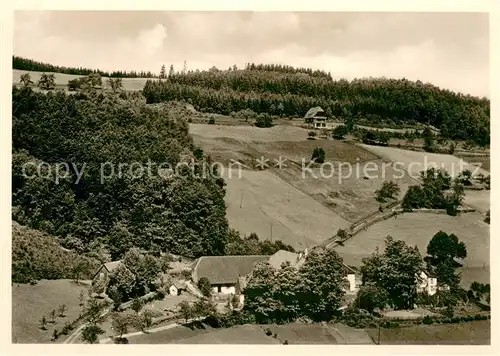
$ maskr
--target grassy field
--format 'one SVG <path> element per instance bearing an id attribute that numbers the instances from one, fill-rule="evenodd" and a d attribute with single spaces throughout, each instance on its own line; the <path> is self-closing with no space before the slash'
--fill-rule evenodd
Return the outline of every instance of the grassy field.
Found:
<path id="1" fill-rule="evenodd" d="M 231 179 L 226 178 L 226 190 L 227 216 L 231 227 L 236 229 L 246 234 L 253 232 L 257 233 L 261 239 L 280 239 L 296 248 L 301 249 L 329 238 L 340 228 L 346 228 L 350 223 L 329 209 L 306 194 L 296 189 L 269 171 L 257 171 L 245 170 L 241 172 L 241 178 L 238 178 L 238 172 L 233 170 Z"/>
<path id="2" fill-rule="evenodd" d="M 374 198 L 374 191 L 380 187 L 384 179 L 384 174 L 374 174 L 374 179 L 364 179 L 363 171 L 366 163 L 375 160 L 375 165 L 381 171 L 381 162 L 376 155 L 358 146 L 334 140 L 307 140 L 307 130 L 289 125 L 280 125 L 265 129 L 248 126 L 231 126 L 196 124 L 190 124 L 190 131 L 195 141 L 213 160 L 226 166 L 231 164 L 232 160 L 242 162 L 251 170 L 255 168 L 256 160 L 262 157 L 269 159 L 270 170 L 266 172 L 243 170 L 243 180 L 228 181 L 226 201 L 228 205 L 227 213 L 231 226 L 245 233 L 256 232 L 263 238 L 270 238 L 272 224 L 273 238 L 279 238 L 299 247 L 331 237 L 337 229 L 346 227 L 348 222 L 355 221 L 369 213 L 377 211 L 378 205 Z M 303 167 L 308 165 L 314 147 L 322 147 L 326 154 L 325 160 L 333 165 L 324 168 L 322 176 L 319 168 L 313 169 L 314 175 L 302 174 Z M 340 163 L 352 163 L 352 175 L 342 171 L 342 178 L 339 182 L 338 169 Z M 274 164 L 279 157 L 286 159 L 281 169 L 275 168 Z M 404 177 L 400 182 L 403 188 L 415 182 Z M 243 208 L 240 208 L 242 194 L 244 202 Z M 356 172 L 358 162 L 360 174 Z"/>
<path id="3" fill-rule="evenodd" d="M 129 337 L 129 344 L 166 344 L 170 343 L 181 344 L 282 344 L 285 340 L 290 344 L 316 344 L 320 345 L 335 344 L 373 344 L 372 340 L 364 330 L 355 329 L 341 324 L 329 325 L 291 323 L 293 324 L 275 325 L 244 325 L 221 329 L 215 329 L 209 328 L 205 329 L 193 330 L 183 326 L 179 326 L 154 333 Z M 266 335 L 266 329 L 271 330 L 271 335 Z"/>
<path id="4" fill-rule="evenodd" d="M 217 329 L 212 331 L 201 333 L 195 336 L 173 341 L 172 343 L 183 344 L 280 344 L 280 342 L 272 337 L 266 335 L 260 326 L 256 325 L 242 325 L 224 329 Z"/>
<path id="5" fill-rule="evenodd" d="M 226 137 L 247 142 L 256 141 L 302 141 L 307 139 L 308 130 L 290 125 L 277 125 L 270 128 L 259 128 L 252 126 L 236 126 L 220 125 L 198 124 L 190 124 L 190 133 L 195 136 L 201 136 L 205 138 L 217 138 Z"/>
<path id="6" fill-rule="evenodd" d="M 166 344 L 175 342 L 176 340 L 180 340 L 192 337 L 200 334 L 207 331 L 201 330 L 193 330 L 187 327 L 183 326 L 178 326 L 173 328 L 161 331 L 155 333 L 145 334 L 134 336 L 128 337 L 129 344 Z"/>
<path id="7" fill-rule="evenodd" d="M 313 174 L 307 173 L 303 176 L 301 168 L 296 166 L 274 171 L 274 173 L 293 186 L 305 193 L 313 197 L 318 201 L 327 206 L 348 221 L 354 222 L 372 213 L 377 212 L 380 204 L 375 198 L 375 191 L 380 188 L 385 180 L 393 180 L 401 187 L 400 198 L 404 195 L 409 186 L 416 184 L 416 181 L 405 174 L 398 176 L 392 167 L 377 158 L 354 165 L 350 166 L 333 165 L 333 169 L 325 167 L 322 173 L 320 168 L 312 169 Z"/>
<path id="8" fill-rule="evenodd" d="M 80 312 L 79 299 L 79 295 L 82 290 L 87 295 L 87 285 L 78 285 L 70 280 L 41 280 L 37 285 L 19 284 L 12 284 L 12 339 L 13 343 L 46 343 L 50 341 L 54 329 L 61 330 L 65 322 L 72 322 L 77 318 Z M 58 317 L 55 324 L 48 324 L 45 331 L 40 329 L 39 321 L 44 315 L 47 316 L 53 309 L 57 309 L 60 304 L 67 304 L 66 318 Z"/>
<path id="9" fill-rule="evenodd" d="M 398 345 L 396 344 L 407 345 L 421 344 L 430 345 L 434 344 L 445 345 L 489 345 L 491 342 L 491 329 L 490 321 L 475 321 L 467 323 L 455 324 L 423 325 L 417 325 L 409 327 L 405 327 L 389 329 L 380 329 L 380 344 L 384 345 Z M 374 340 L 378 340 L 378 329 L 368 329 L 367 332 Z"/>
<path id="10" fill-rule="evenodd" d="M 226 193 L 227 214 L 231 227 L 248 234 L 255 231 L 262 239 L 280 239 L 289 244 L 301 249 L 329 238 L 340 228 L 345 228 L 353 221 L 370 212 L 376 211 L 379 207 L 374 198 L 374 191 L 381 186 L 383 179 L 366 180 L 354 171 L 346 180 L 339 182 L 336 175 L 339 162 L 360 163 L 362 172 L 365 161 L 377 160 L 377 156 L 360 147 L 339 141 L 329 140 L 307 140 L 307 130 L 289 125 L 280 125 L 265 129 L 248 126 L 232 126 L 197 124 L 190 124 L 190 131 L 196 144 L 212 157 L 212 161 L 220 163 L 226 167 L 234 160 L 244 163 L 248 168 L 241 171 L 241 179 L 236 178 L 236 169 L 232 170 L 233 178 L 229 179 L 226 171 L 227 195 Z M 306 167 L 315 147 L 324 148 L 326 155 L 326 161 L 333 164 L 333 175 L 330 167 L 325 167 L 323 179 L 318 168 L 314 169 L 316 176 L 302 175 L 302 158 Z M 255 166 L 260 156 L 268 159 L 269 170 L 259 171 Z M 286 160 L 282 169 L 275 167 L 275 162 L 280 156 Z M 413 182 L 406 180 L 406 185 Z"/>
<path id="11" fill-rule="evenodd" d="M 262 327 L 265 331 L 268 327 L 273 332 L 281 342 L 287 340 L 289 344 L 348 344 L 373 344 L 372 340 L 364 330 L 355 329 L 342 324 L 327 325 L 315 324 L 308 324 L 290 323 L 292 324 L 276 325 L 263 325 Z"/>
<path id="12" fill-rule="evenodd" d="M 471 190 L 466 192 L 466 195 L 463 203 L 471 207 L 484 214 L 490 209 L 490 199 L 491 191 L 488 190 L 474 191 Z"/>
<path id="13" fill-rule="evenodd" d="M 122 78 L 124 89 L 128 91 L 137 91 L 142 90 L 148 78 Z M 20 83 L 20 79 L 22 74 L 29 73 L 32 81 L 36 83 L 40 78 L 43 72 L 36 72 L 20 70 L 13 69 L 13 76 L 12 83 L 16 84 Z M 62 88 L 66 87 L 69 81 L 83 76 L 78 75 L 74 75 L 59 73 L 53 73 L 55 76 L 56 88 Z M 103 77 L 103 83 L 104 85 L 107 77 Z"/>
<path id="14" fill-rule="evenodd" d="M 457 176 L 460 172 L 466 169 L 469 169 L 474 172 L 475 168 L 472 164 L 466 162 L 460 158 L 452 155 L 441 154 L 413 151 L 389 147 L 365 145 L 359 145 L 377 155 L 395 163 L 397 162 L 412 176 L 418 177 L 420 171 L 424 170 L 433 166 L 437 168 L 442 168 L 447 170 L 449 174 L 453 177 Z M 481 173 L 485 175 L 489 174 L 488 172 L 480 168 L 476 173 L 477 174 Z"/>
<path id="15" fill-rule="evenodd" d="M 454 155 L 472 164 L 479 165 L 480 165 L 482 169 L 489 172 L 490 170 L 490 166 L 491 160 L 489 155 L 485 156 L 475 156 L 465 155 L 458 153 L 457 155 L 457 153 Z"/>
<path id="16" fill-rule="evenodd" d="M 471 279 L 489 283 L 490 263 L 490 254 L 489 225 L 481 221 L 482 216 L 478 213 L 467 213 L 454 217 L 443 214 L 417 213 L 407 213 L 390 219 L 382 221 L 361 232 L 350 239 L 342 246 L 335 247 L 347 264 L 359 266 L 363 257 L 367 257 L 374 252 L 377 246 L 383 252 L 385 236 L 389 235 L 398 240 L 403 240 L 411 245 L 416 245 L 421 253 L 425 254 L 428 243 L 434 234 L 440 230 L 457 235 L 459 239 L 466 244 L 468 255 L 464 262 L 464 268 L 462 269 L 463 283 L 468 283 Z"/>

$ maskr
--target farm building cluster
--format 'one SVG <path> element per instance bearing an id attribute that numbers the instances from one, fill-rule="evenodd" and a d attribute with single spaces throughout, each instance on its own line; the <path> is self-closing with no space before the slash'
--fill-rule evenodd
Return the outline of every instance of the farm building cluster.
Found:
<path id="1" fill-rule="evenodd" d="M 266 261 L 275 268 L 280 268 L 285 262 L 296 268 L 300 267 L 304 263 L 308 253 L 307 249 L 303 252 L 297 253 L 281 250 L 272 255 L 244 255 L 222 256 L 204 256 L 197 259 L 188 267 L 191 275 L 190 281 L 177 278 L 168 278 L 168 284 L 166 289 L 170 295 L 179 295 L 186 290 L 187 286 L 191 282 L 196 285 L 201 278 L 206 278 L 210 283 L 213 296 L 237 296 L 242 304 L 244 301 L 244 291 L 253 268 L 257 262 L 262 262 Z M 104 293 L 111 274 L 118 266 L 122 265 L 123 261 L 113 261 L 101 265 L 95 273 L 92 280 L 93 289 L 97 293 Z M 361 280 L 359 275 L 357 269 L 351 266 L 344 265 L 343 272 L 348 283 L 346 293 L 351 294 L 355 293 L 361 284 Z"/>

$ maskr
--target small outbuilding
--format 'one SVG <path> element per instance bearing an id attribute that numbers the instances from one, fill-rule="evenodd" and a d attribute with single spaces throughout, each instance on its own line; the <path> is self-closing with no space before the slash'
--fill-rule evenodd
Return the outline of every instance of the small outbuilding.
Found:
<path id="1" fill-rule="evenodd" d="M 181 295 L 182 291 L 186 290 L 186 288 L 185 284 L 178 281 L 173 281 L 170 286 L 169 289 L 169 294 L 172 295 Z"/>

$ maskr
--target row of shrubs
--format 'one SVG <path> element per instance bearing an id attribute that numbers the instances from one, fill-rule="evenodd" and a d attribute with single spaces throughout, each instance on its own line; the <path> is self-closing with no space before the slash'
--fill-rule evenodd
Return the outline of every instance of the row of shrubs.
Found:
<path id="1" fill-rule="evenodd" d="M 477 314 L 475 315 L 459 316 L 449 317 L 435 316 L 437 317 L 430 316 L 426 316 L 421 319 L 417 319 L 416 322 L 418 324 L 422 323 L 428 325 L 435 324 L 433 323 L 440 324 L 452 324 L 466 322 L 485 320 L 489 320 L 491 317 L 491 315 L 481 314 Z"/>
<path id="2" fill-rule="evenodd" d="M 382 318 L 378 318 L 368 313 L 358 310 L 352 310 L 345 313 L 338 321 L 342 322 L 351 327 L 358 328 L 377 328 L 379 325 L 384 328 L 397 328 L 404 325 L 418 325 L 423 324 L 427 325 L 438 324 L 451 324 L 484 320 L 488 320 L 492 317 L 488 314 L 481 314 L 461 316 L 446 317 L 441 315 L 435 316 L 426 316 L 422 318 L 412 319 L 398 319 L 386 320 Z"/>

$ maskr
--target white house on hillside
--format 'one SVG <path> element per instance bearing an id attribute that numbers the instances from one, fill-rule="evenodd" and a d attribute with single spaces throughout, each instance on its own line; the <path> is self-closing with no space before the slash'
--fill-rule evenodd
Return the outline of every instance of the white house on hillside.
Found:
<path id="1" fill-rule="evenodd" d="M 309 109 L 305 115 L 304 118 L 305 123 L 309 124 L 311 126 L 316 129 L 329 129 L 333 128 L 333 124 L 330 122 L 328 122 L 328 117 L 327 119 L 326 114 L 324 111 L 321 107 L 314 107 L 310 109 Z"/>
<path id="2" fill-rule="evenodd" d="M 434 295 L 437 291 L 437 278 L 432 276 L 424 271 L 421 271 L 417 289 L 418 292 L 425 292 L 429 295 Z"/>

